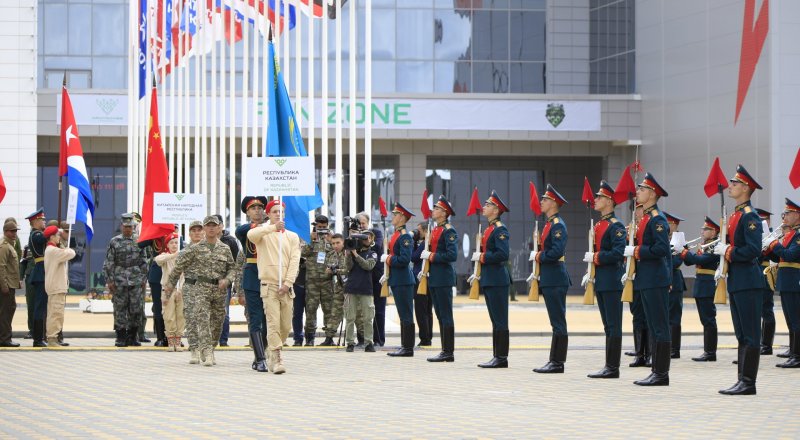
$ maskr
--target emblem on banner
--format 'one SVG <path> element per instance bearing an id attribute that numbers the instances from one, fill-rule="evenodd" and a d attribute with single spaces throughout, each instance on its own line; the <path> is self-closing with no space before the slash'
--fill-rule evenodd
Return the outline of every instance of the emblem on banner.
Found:
<path id="1" fill-rule="evenodd" d="M 554 103 L 550 103 L 547 105 L 546 116 L 547 119 L 554 128 L 558 127 L 565 117 L 565 113 L 563 104 Z"/>

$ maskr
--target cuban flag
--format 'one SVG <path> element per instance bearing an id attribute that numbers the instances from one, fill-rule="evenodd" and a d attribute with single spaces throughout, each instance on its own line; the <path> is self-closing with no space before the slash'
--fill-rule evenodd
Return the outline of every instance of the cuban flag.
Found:
<path id="1" fill-rule="evenodd" d="M 87 243 L 91 241 L 93 234 L 93 218 L 95 207 L 77 127 L 71 103 L 66 86 L 62 86 L 62 107 L 61 130 L 60 159 L 59 167 L 60 175 L 68 176 L 68 184 L 71 197 L 77 196 L 77 206 L 75 220 L 85 224 Z"/>

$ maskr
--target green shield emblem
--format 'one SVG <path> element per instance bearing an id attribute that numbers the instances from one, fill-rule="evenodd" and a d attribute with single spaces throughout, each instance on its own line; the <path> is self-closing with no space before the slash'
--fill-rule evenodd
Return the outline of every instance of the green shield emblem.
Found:
<path id="1" fill-rule="evenodd" d="M 554 128 L 559 126 L 562 121 L 564 120 L 565 116 L 564 105 L 555 103 L 551 103 L 547 105 L 546 116 L 547 119 Z"/>

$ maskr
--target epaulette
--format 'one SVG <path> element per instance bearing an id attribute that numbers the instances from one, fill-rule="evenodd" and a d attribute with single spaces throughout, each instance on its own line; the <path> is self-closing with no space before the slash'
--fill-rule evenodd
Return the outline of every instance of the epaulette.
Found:
<path id="1" fill-rule="evenodd" d="M 650 213 L 651 214 L 651 218 L 659 215 L 660 214 L 658 210 L 657 209 L 653 209 Z"/>
<path id="2" fill-rule="evenodd" d="M 448 223 L 447 222 L 444 226 L 444 229 L 452 229 L 452 225 Z"/>
<path id="3" fill-rule="evenodd" d="M 504 226 L 503 223 L 498 220 L 498 221 L 495 222 L 495 228 Z"/>
<path id="4" fill-rule="evenodd" d="M 561 220 L 557 217 L 553 219 L 553 224 L 558 224 L 560 221 Z"/>
<path id="5" fill-rule="evenodd" d="M 617 223 L 620 221 L 617 218 L 613 217 L 609 219 L 610 223 Z"/>
<path id="6" fill-rule="evenodd" d="M 746 206 L 744 207 L 744 211 L 745 213 L 749 213 L 753 212 L 753 208 L 752 210 L 751 206 Z"/>

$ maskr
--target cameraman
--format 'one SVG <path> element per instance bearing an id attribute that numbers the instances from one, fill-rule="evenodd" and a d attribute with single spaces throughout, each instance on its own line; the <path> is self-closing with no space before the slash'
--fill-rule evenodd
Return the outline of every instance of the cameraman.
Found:
<path id="1" fill-rule="evenodd" d="M 328 240 L 329 228 L 328 230 L 329 219 L 324 215 L 316 215 L 311 234 L 311 242 L 303 245 L 300 256 L 306 259 L 306 267 L 305 332 L 306 346 L 314 346 L 315 335 L 317 327 L 317 309 L 322 306 L 324 321 L 323 329 L 326 334 L 326 339 L 321 345 L 328 346 L 333 345 L 332 335 L 329 335 L 327 325 L 331 319 L 331 309 L 333 294 L 329 276 L 326 272 L 325 262 L 327 255 L 331 250 L 331 246 Z"/>
<path id="2" fill-rule="evenodd" d="M 373 288 L 373 297 L 375 309 L 374 327 L 373 332 L 375 344 L 382 347 L 385 343 L 385 318 L 386 298 L 381 297 L 381 283 L 379 282 L 384 273 L 384 264 L 376 264 L 372 270 Z M 356 217 L 362 230 L 369 230 L 373 236 L 371 249 L 376 253 L 378 260 L 383 254 L 383 242 L 384 238 L 383 231 L 378 228 L 371 228 L 369 214 L 365 212 L 361 212 Z"/>
<path id="3" fill-rule="evenodd" d="M 371 231 L 364 231 L 357 234 L 351 233 L 345 244 L 346 250 L 346 268 L 348 275 L 345 285 L 344 292 L 346 328 L 346 352 L 354 352 L 355 320 L 358 311 L 363 318 L 365 343 L 365 352 L 375 352 L 373 341 L 373 323 L 375 308 L 372 296 L 373 290 L 372 269 L 376 266 L 377 255 L 370 247 L 371 241 L 367 234 Z"/>
<path id="4" fill-rule="evenodd" d="M 342 234 L 337 233 L 330 236 L 330 241 L 332 249 L 327 255 L 325 263 L 327 276 L 329 277 L 327 283 L 332 286 L 333 294 L 331 320 L 326 323 L 326 342 L 329 337 L 332 345 L 339 345 L 333 343 L 333 339 L 339 326 L 342 322 L 344 311 L 344 282 L 349 272 L 347 269 L 347 253 L 344 248 L 344 239 Z"/>
<path id="5" fill-rule="evenodd" d="M 418 294 L 417 291 L 419 284 L 419 274 L 422 270 L 423 262 L 421 255 L 425 248 L 425 242 L 428 231 L 428 222 L 419 222 L 416 229 L 413 231 L 414 245 L 411 260 L 413 265 L 412 272 L 416 281 L 414 291 L 414 308 L 420 339 L 419 346 L 432 346 L 433 304 L 428 294 Z"/>

